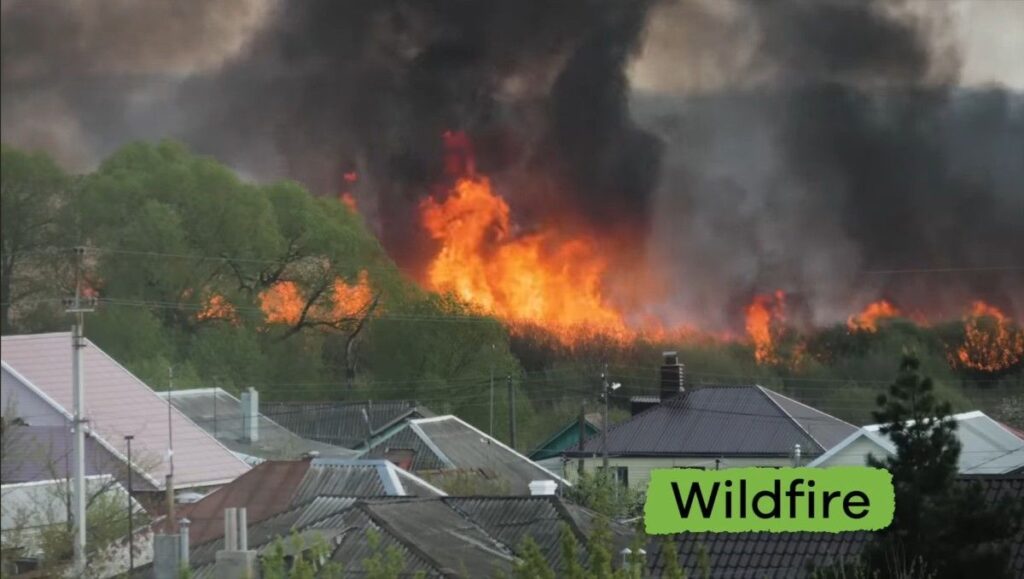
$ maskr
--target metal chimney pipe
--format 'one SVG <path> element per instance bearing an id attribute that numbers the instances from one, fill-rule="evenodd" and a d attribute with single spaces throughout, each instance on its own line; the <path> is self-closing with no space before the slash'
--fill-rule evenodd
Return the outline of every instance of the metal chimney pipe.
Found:
<path id="1" fill-rule="evenodd" d="M 190 520 L 184 517 L 178 520 L 179 526 L 179 537 L 180 541 L 179 554 L 179 561 L 182 568 L 188 568 L 190 564 L 190 537 L 189 530 Z"/>
<path id="2" fill-rule="evenodd" d="M 225 529 L 224 536 L 224 550 L 229 551 L 237 551 L 237 516 L 235 508 L 227 508 L 224 512 Z"/>
<path id="3" fill-rule="evenodd" d="M 247 508 L 243 507 L 237 510 L 237 524 L 238 550 L 243 551 L 248 550 L 247 529 Z"/>

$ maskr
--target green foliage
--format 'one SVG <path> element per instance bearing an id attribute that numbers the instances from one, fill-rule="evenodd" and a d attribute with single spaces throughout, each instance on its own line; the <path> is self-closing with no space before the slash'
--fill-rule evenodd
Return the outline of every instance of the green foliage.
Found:
<path id="1" fill-rule="evenodd" d="M 567 523 L 564 522 L 560 524 L 560 544 L 564 566 L 561 576 L 567 579 L 586 579 L 586 571 L 582 563 L 581 558 L 580 548 L 575 534 Z"/>
<path id="2" fill-rule="evenodd" d="M 572 487 L 566 489 L 566 498 L 608 517 L 617 518 L 623 518 L 639 516 L 642 512 L 645 497 L 641 492 L 621 484 L 610 475 L 600 470 L 595 473 L 585 472 L 575 481 Z"/>
<path id="3" fill-rule="evenodd" d="M 371 528 L 367 533 L 367 541 L 374 554 L 363 560 L 362 566 L 366 579 L 397 579 L 404 570 L 405 563 L 400 550 L 394 546 L 383 547 L 381 533 Z"/>
<path id="4" fill-rule="evenodd" d="M 877 540 L 866 552 L 866 561 L 871 569 L 934 573 L 935 577 L 959 577 L 971 575 L 994 577 L 1009 576 L 1006 545 L 1019 527 L 1024 516 L 1024 505 L 1005 502 L 997 505 L 987 503 L 977 483 L 963 484 L 956 481 L 961 446 L 956 434 L 956 422 L 951 419 L 952 406 L 936 397 L 931 379 L 921 375 L 921 363 L 914 355 L 904 355 L 896 381 L 878 399 L 879 410 L 875 412 L 876 421 L 885 424 L 880 431 L 892 439 L 897 451 L 895 456 L 880 460 L 870 457 L 869 465 L 888 469 L 893 475 L 896 505 L 892 525 L 880 533 Z"/>
<path id="5" fill-rule="evenodd" d="M 661 544 L 661 549 L 662 559 L 664 563 L 662 574 L 663 579 L 686 579 L 686 571 L 679 566 L 678 555 L 678 548 L 674 540 L 670 538 L 665 538 Z"/>
<path id="6" fill-rule="evenodd" d="M 555 573 L 551 568 L 536 542 L 528 535 L 523 541 L 519 551 L 519 558 L 514 567 L 514 577 L 518 579 L 555 579 Z"/>

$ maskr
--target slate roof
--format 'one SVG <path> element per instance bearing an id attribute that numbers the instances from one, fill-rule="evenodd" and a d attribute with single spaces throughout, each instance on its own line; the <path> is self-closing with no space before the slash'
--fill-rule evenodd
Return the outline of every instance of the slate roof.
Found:
<path id="1" fill-rule="evenodd" d="M 406 419 L 430 417 L 435 415 L 413 401 L 367 401 L 363 402 L 262 402 L 261 414 L 303 438 L 347 448 L 356 448 L 364 446 L 367 439 L 377 436 Z M 367 426 L 367 416 L 369 420 L 369 430 Z"/>
<path id="2" fill-rule="evenodd" d="M 349 449 L 302 438 L 260 413 L 257 420 L 258 438 L 257 442 L 248 442 L 243 436 L 241 405 L 239 399 L 220 388 L 203 388 L 201 389 L 177 390 L 170 393 L 170 400 L 175 407 L 184 413 L 194 422 L 234 452 L 264 459 L 297 459 L 310 452 L 315 452 L 324 457 L 353 458 L 357 453 Z M 168 392 L 160 392 L 160 396 L 166 400 Z"/>
<path id="3" fill-rule="evenodd" d="M 363 455 L 368 458 L 386 458 L 393 449 L 412 449 L 415 453 L 411 469 L 415 472 L 423 474 L 457 471 L 482 475 L 486 479 L 503 481 L 511 495 L 530 495 L 529 483 L 538 480 L 552 480 L 563 486 L 570 484 L 560 476 L 542 467 L 518 452 L 455 416 L 447 416 L 411 420 L 392 435 L 381 439 Z"/>
<path id="4" fill-rule="evenodd" d="M 440 496 L 442 492 L 416 477 L 383 460 L 350 460 L 317 458 L 292 461 L 266 461 L 234 481 L 195 503 L 180 507 L 178 515 L 186 517 L 192 522 L 190 540 L 192 544 L 199 544 L 223 535 L 223 512 L 225 508 L 246 507 L 248 520 L 252 525 L 319 497 L 337 497 L 354 498 L 400 496 Z"/>
<path id="5" fill-rule="evenodd" d="M 115 455 L 123 449 L 125 435 L 134 435 L 133 454 L 136 465 L 146 465 L 143 473 L 155 487 L 161 487 L 169 470 L 167 430 L 168 412 L 166 402 L 144 383 L 86 338 L 83 357 L 86 415 L 91 433 Z M 71 366 L 71 333 L 54 333 L 2 337 L 3 369 L 70 420 L 73 405 Z M 175 439 L 174 470 L 176 488 L 213 486 L 230 481 L 249 470 L 248 465 L 176 409 L 170 413 Z"/>
<path id="6" fill-rule="evenodd" d="M 378 549 L 396 548 L 404 565 L 403 578 L 419 571 L 430 577 L 490 577 L 499 571 L 509 574 L 514 558 L 519 555 L 523 537 L 532 536 L 549 562 L 556 568 L 562 567 L 560 526 L 564 521 L 579 539 L 590 534 L 593 515 L 554 496 L 514 498 L 440 498 L 426 499 L 404 498 L 344 500 L 319 498 L 299 504 L 249 527 L 249 547 L 264 552 L 276 537 L 299 533 L 310 543 L 318 533 L 332 546 L 331 560 L 345 565 L 344 577 L 366 576 L 362 563 L 375 552 L 368 539 L 368 531 L 374 530 L 381 540 Z M 190 556 L 196 578 L 213 577 L 213 563 L 216 551 L 221 548 L 222 538 L 194 546 Z M 632 531 L 624 525 L 611 523 L 613 542 L 616 551 L 628 544 Z M 581 559 L 586 557 L 585 544 L 581 544 Z"/>
<path id="7" fill-rule="evenodd" d="M 677 552 L 677 560 L 690 576 L 700 576 L 700 547 L 706 550 L 712 576 L 730 579 L 746 579 L 807 577 L 809 565 L 821 567 L 843 561 L 857 558 L 874 536 L 870 532 L 814 533 L 684 533 L 673 536 Z M 971 476 L 960 478 L 962 485 L 974 480 L 981 485 L 987 502 L 995 502 L 1001 497 L 1024 502 L 1024 476 Z M 1024 576 L 1024 528 L 1009 543 L 1011 576 Z M 660 576 L 664 569 L 664 554 L 659 547 L 649 548 L 648 570 L 652 576 Z"/>
<path id="8" fill-rule="evenodd" d="M 800 444 L 804 456 L 817 456 L 856 430 L 854 426 L 768 389 L 756 386 L 704 386 L 691 389 L 610 428 L 608 432 L 608 451 L 610 456 L 724 456 L 790 456 L 795 444 Z M 565 451 L 567 456 L 590 456 L 602 451 L 601 437 L 594 437 L 585 442 L 582 454 L 578 448 Z"/>

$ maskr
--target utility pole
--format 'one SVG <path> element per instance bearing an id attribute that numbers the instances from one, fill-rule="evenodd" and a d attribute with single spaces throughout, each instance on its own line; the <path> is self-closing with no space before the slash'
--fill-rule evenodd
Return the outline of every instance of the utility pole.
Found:
<path id="1" fill-rule="evenodd" d="M 607 441 L 607 433 L 609 420 L 608 416 L 609 412 L 609 397 L 610 390 L 609 386 L 607 364 L 604 364 L 602 373 L 603 403 L 602 446 L 602 453 L 603 457 L 602 464 L 605 476 L 608 476 L 609 461 Z"/>
<path id="2" fill-rule="evenodd" d="M 173 370 L 173 366 L 169 366 L 168 371 L 169 375 L 168 390 L 168 453 L 169 469 L 165 479 L 166 505 L 168 526 L 173 527 L 175 523 L 174 478 L 174 457 L 173 440 L 172 417 L 172 399 L 174 383 L 173 382 L 174 375 Z M 216 405 L 217 396 L 215 391 L 214 400 Z"/>
<path id="3" fill-rule="evenodd" d="M 580 456 L 578 460 L 578 473 L 581 477 L 584 472 L 584 459 L 582 454 L 586 437 L 585 419 L 585 410 L 586 402 L 581 400 L 580 412 L 578 421 L 579 431 L 579 446 Z"/>
<path id="4" fill-rule="evenodd" d="M 492 356 L 490 370 L 490 422 L 488 434 L 492 436 L 494 435 L 494 361 L 493 357 L 494 355 L 495 347 L 492 343 Z"/>
<path id="5" fill-rule="evenodd" d="M 510 445 L 514 450 L 516 447 L 516 420 L 515 397 L 515 392 L 513 386 L 511 374 L 507 375 L 507 382 L 509 402 L 509 418 L 510 440 Z"/>
<path id="6" fill-rule="evenodd" d="M 133 511 L 132 494 L 133 490 L 131 442 L 135 436 L 131 435 L 125 435 L 127 451 L 127 457 L 128 471 L 127 475 L 128 495 L 128 529 L 129 551 L 129 570 L 131 574 L 134 570 L 134 530 Z"/>
<path id="7" fill-rule="evenodd" d="M 72 368 L 74 415 L 73 419 L 74 441 L 74 470 L 72 490 L 73 513 L 72 520 L 74 533 L 73 544 L 73 570 L 78 574 L 84 573 L 86 565 L 86 508 L 87 502 L 85 480 L 85 426 L 86 428 L 84 381 L 82 358 L 82 351 L 84 347 L 84 314 L 95 310 L 95 299 L 90 297 L 83 300 L 81 277 L 82 261 L 86 250 L 82 247 L 76 247 L 74 251 L 75 265 L 75 297 L 65 300 L 66 312 L 74 315 L 74 323 L 72 329 Z"/>

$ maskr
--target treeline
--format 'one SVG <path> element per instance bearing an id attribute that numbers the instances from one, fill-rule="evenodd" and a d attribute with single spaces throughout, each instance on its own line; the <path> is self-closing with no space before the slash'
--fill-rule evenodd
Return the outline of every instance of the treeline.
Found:
<path id="1" fill-rule="evenodd" d="M 994 372 L 973 372 L 950 363 L 950 347 L 964 340 L 962 322 L 924 328 L 907 321 L 889 320 L 872 332 L 850 332 L 843 324 L 803 336 L 783 327 L 777 337 L 777 362 L 758 365 L 751 344 L 699 338 L 617 341 L 594 335 L 568 346 L 539 328 L 510 328 L 449 297 L 424 291 L 400 273 L 358 213 L 339 199 L 313 196 L 296 183 L 250 184 L 214 160 L 192 154 L 177 143 L 127 145 L 87 175 L 68 175 L 45 154 L 2 148 L 2 263 L 0 327 L 5 334 L 65 331 L 71 326 L 61 301 L 76 289 L 99 298 L 97 310 L 86 316 L 86 335 L 153 387 L 167 388 L 172 367 L 175 388 L 219 386 L 235 392 L 253 385 L 266 399 L 317 400 L 415 399 L 439 412 L 453 412 L 508 441 L 510 400 L 515 397 L 517 446 L 528 450 L 581 411 L 598 411 L 603 372 L 625 386 L 612 399 L 613 418 L 626 416 L 630 395 L 655 393 L 661 351 L 678 349 L 692 383 L 761 383 L 856 423 L 867 421 L 876 396 L 905 348 L 916 350 L 941 395 L 962 409 L 981 407 L 1021 426 L 1021 360 Z M 73 248 L 87 248 L 79 258 Z"/>

